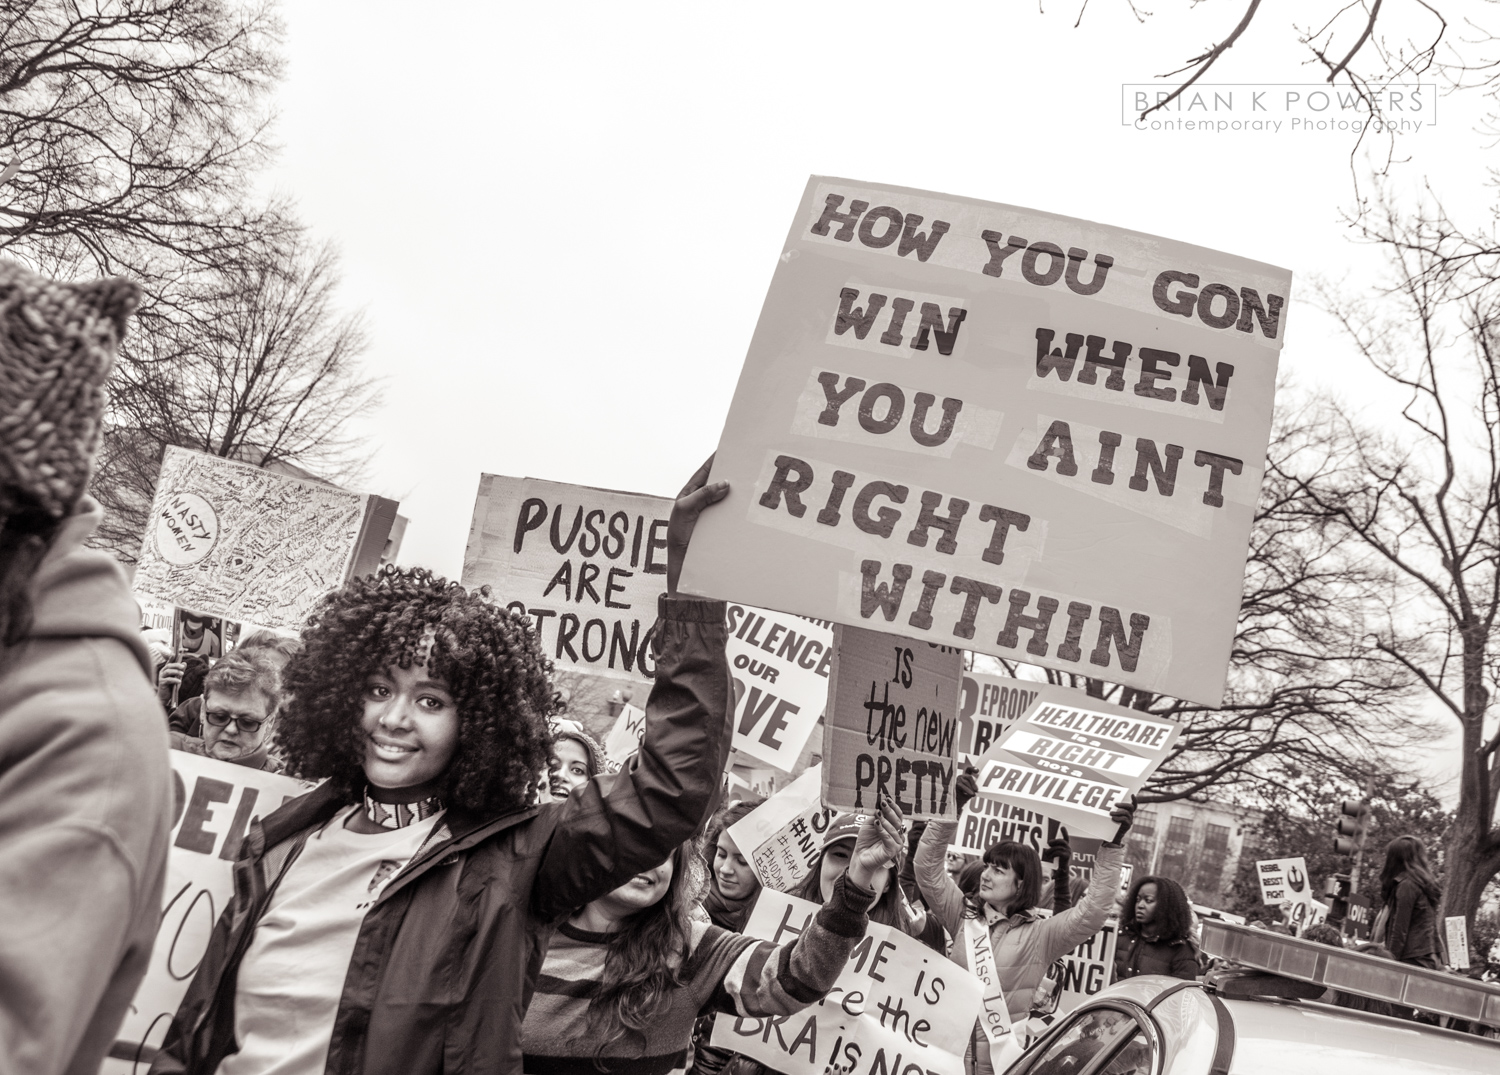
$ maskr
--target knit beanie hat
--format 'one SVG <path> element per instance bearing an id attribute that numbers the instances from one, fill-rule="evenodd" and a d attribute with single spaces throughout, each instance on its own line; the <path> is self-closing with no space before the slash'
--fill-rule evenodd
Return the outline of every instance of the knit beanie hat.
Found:
<path id="1" fill-rule="evenodd" d="M 129 316 L 140 299 L 137 285 L 117 278 L 75 285 L 36 275 L 15 262 L 0 260 L 0 514 L 29 505 L 13 496 L 12 489 L 28 494 L 55 520 L 70 515 L 84 492 L 101 438 L 105 385 Z"/>

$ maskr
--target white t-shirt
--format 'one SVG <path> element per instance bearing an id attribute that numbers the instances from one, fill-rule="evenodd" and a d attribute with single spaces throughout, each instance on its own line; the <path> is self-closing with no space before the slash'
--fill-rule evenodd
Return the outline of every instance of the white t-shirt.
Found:
<path id="1" fill-rule="evenodd" d="M 349 831 L 343 824 L 358 806 L 341 812 L 322 830 L 310 836 L 278 887 L 260 922 L 238 971 L 235 1004 L 235 1034 L 241 1049 L 221 1062 L 217 1075 L 320 1075 L 324 1072 L 335 1018 L 362 919 L 385 886 L 416 853 L 442 814 L 401 829 L 366 834 Z"/>

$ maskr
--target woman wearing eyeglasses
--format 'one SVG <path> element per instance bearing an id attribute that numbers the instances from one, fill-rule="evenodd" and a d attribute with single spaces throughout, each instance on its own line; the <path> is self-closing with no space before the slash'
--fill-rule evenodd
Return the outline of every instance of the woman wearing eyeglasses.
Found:
<path id="1" fill-rule="evenodd" d="M 258 652 L 236 650 L 218 661 L 205 679 L 202 739 L 173 732 L 172 737 L 174 748 L 265 771 L 280 772 L 283 766 L 270 750 L 273 719 L 279 703 L 279 687 L 276 666 Z"/>

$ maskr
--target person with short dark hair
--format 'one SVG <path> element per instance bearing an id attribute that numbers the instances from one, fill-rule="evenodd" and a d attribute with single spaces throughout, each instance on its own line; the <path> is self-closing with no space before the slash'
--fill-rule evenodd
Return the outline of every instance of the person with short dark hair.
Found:
<path id="1" fill-rule="evenodd" d="M 160 921 L 172 802 L 166 728 L 152 686 L 153 659 L 140 629 L 140 612 L 119 565 L 106 553 L 85 547 L 103 520 L 103 510 L 86 492 L 103 424 L 105 384 L 139 290 L 121 279 L 74 285 L 37 276 L 13 262 L 0 261 L 0 910 L 0 1068 L 29 1075 L 96 1075 L 147 968 Z"/>
<path id="2" fill-rule="evenodd" d="M 422 569 L 387 567 L 325 596 L 307 619 L 301 652 L 287 664 L 275 745 L 293 775 L 323 783 L 250 824 L 235 865 L 234 893 L 151 1067 L 159 1075 L 298 1075 L 325 1071 L 361 1075 L 434 1075 L 456 1071 L 521 1074 L 520 1027 L 554 929 L 562 918 L 654 869 L 696 831 L 713 804 L 730 748 L 732 707 L 723 602 L 676 594 L 682 559 L 699 512 L 728 493 L 726 483 L 709 484 L 706 463 L 681 492 L 667 527 L 667 591 L 658 602 L 656 673 L 638 756 L 625 772 L 600 775 L 558 803 L 535 802 L 549 743 L 551 669 L 529 618 Z"/>
<path id="3" fill-rule="evenodd" d="M 1172 878 L 1148 874 L 1134 881 L 1124 901 L 1115 956 L 1114 973 L 1116 981 L 1145 974 L 1158 974 L 1189 980 L 1196 979 L 1202 972 L 1199 950 L 1193 936 L 1193 925 L 1190 903 L 1181 885 Z"/>

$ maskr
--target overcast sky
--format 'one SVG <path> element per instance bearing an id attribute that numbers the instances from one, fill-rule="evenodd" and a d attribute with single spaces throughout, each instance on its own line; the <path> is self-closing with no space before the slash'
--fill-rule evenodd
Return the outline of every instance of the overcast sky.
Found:
<path id="1" fill-rule="evenodd" d="M 983 198 L 1155 233 L 1291 268 L 1295 281 L 1281 366 L 1306 384 L 1338 377 L 1350 397 L 1380 403 L 1327 323 L 1303 301 L 1311 275 L 1367 274 L 1372 252 L 1350 242 L 1339 212 L 1352 204 L 1351 133 L 1291 129 L 1309 111 L 1247 113 L 1245 85 L 1267 90 L 1270 104 L 1317 81 L 1290 27 L 1314 5 L 1270 2 L 1207 81 L 1238 86 L 1234 119 L 1281 119 L 1280 131 L 1139 131 L 1123 122 L 1122 86 L 1150 82 L 1224 35 L 1243 11 L 1240 4 L 1155 0 L 1143 25 L 1123 2 L 1094 3 L 1074 30 L 1079 4 L 963 3 L 558 4 L 429 3 L 416 19 L 410 2 L 284 0 L 290 70 L 278 96 L 280 158 L 267 183 L 295 199 L 305 222 L 344 251 L 344 302 L 367 310 L 373 337 L 368 364 L 385 382 L 385 405 L 372 422 L 367 490 L 396 498 L 411 521 L 400 559 L 458 577 L 480 472 L 526 475 L 670 496 L 714 447 L 767 286 L 807 176 L 823 174 Z M 1484 101 L 1426 94 L 1421 127 L 1399 137 L 1396 184 L 1410 190 L 1429 180 L 1454 210 L 1482 219 L 1494 190 L 1482 186 L 1491 145 L 1475 129 Z"/>

